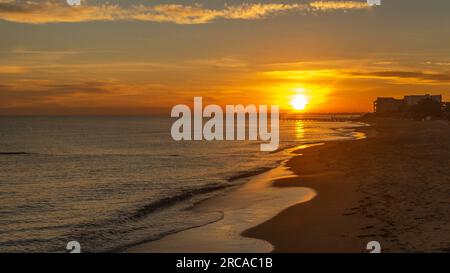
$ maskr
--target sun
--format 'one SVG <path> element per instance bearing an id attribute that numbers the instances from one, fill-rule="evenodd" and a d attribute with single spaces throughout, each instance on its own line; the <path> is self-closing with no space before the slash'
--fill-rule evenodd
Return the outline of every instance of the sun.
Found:
<path id="1" fill-rule="evenodd" d="M 304 110 L 308 104 L 308 98 L 304 95 L 295 95 L 291 101 L 290 103 L 295 110 Z"/>

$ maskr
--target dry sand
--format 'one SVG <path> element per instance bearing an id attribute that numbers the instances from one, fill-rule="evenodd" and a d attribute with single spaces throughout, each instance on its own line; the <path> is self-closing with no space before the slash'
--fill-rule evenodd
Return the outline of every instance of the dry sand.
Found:
<path id="1" fill-rule="evenodd" d="M 416 121 L 372 118 L 366 121 L 374 126 L 366 130 L 369 138 L 363 140 L 332 143 L 299 151 L 303 155 L 292 158 L 287 164 L 298 177 L 277 180 L 272 184 L 276 187 L 309 187 L 317 191 L 317 196 L 311 201 L 290 207 L 271 219 L 242 233 L 247 237 L 265 240 L 273 244 L 275 252 L 367 252 L 366 247 L 367 242 L 375 240 L 380 242 L 384 252 L 450 252 L 450 127 L 447 121 Z"/>

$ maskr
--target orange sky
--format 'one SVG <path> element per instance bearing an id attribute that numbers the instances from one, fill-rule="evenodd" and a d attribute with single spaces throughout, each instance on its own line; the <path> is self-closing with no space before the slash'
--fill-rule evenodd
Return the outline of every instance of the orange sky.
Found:
<path id="1" fill-rule="evenodd" d="M 203 96 L 205 103 L 226 104 L 279 104 L 284 110 L 293 110 L 290 101 L 299 93 L 309 99 L 306 112 L 364 112 L 372 110 L 372 102 L 378 96 L 392 96 L 401 97 L 408 94 L 443 94 L 445 100 L 450 100 L 450 57 L 448 53 L 450 18 L 447 13 L 450 7 L 450 2 L 435 0 L 426 1 L 412 0 L 384 1 L 381 7 L 370 7 L 363 1 L 245 1 L 220 2 L 194 1 L 173 2 L 167 1 L 130 1 L 125 5 L 118 1 L 84 1 L 82 7 L 69 7 L 62 1 L 22 1 L 0 0 L 0 77 L 0 115 L 20 114 L 135 114 L 168 113 L 170 108 L 176 104 L 192 102 L 194 96 Z"/>

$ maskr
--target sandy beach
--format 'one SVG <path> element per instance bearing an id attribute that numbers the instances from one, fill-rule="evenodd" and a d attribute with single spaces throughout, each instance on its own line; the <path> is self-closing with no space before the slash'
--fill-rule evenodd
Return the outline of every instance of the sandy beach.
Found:
<path id="1" fill-rule="evenodd" d="M 450 193 L 450 127 L 447 121 L 416 121 L 372 118 L 364 121 L 373 126 L 361 129 L 368 137 L 362 140 L 333 142 L 294 150 L 295 155 L 276 170 L 255 177 L 245 186 L 218 199 L 201 204 L 197 209 L 201 211 L 220 211 L 224 216 L 222 220 L 212 224 L 170 235 L 160 240 L 129 248 L 128 252 L 330 252 L 368 252 L 366 246 L 369 241 L 379 241 L 383 252 L 450 252 L 450 216 L 449 211 Z"/>
<path id="2" fill-rule="evenodd" d="M 311 187 L 317 191 L 317 196 L 309 202 L 290 207 L 272 219 L 258 226 L 243 232 L 244 236 L 266 240 L 275 246 L 275 252 L 366 252 L 366 243 L 373 240 L 379 241 L 384 252 L 450 252 L 450 167 L 450 127 L 447 121 L 432 121 L 426 122 L 389 119 L 368 119 L 372 127 L 367 129 L 368 138 L 363 140 L 334 143 L 330 143 L 302 151 L 302 155 L 291 159 L 288 165 L 298 177 L 278 180 L 274 182 L 274 187 Z"/>

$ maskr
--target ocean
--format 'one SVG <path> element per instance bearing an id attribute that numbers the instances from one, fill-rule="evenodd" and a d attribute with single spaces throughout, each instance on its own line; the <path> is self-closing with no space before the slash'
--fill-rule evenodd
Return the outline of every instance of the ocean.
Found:
<path id="1" fill-rule="evenodd" d="M 192 210 L 196 203 L 225 193 L 246 182 L 249 177 L 274 167 L 288 156 L 282 149 L 304 144 L 359 138 L 353 127 L 365 125 L 350 121 L 336 121 L 326 114 L 302 120 L 292 119 L 280 121 L 280 152 L 260 152 L 259 142 L 241 141 L 206 142 L 202 141 L 174 142 L 170 135 L 171 119 L 163 117 L 0 117 L 0 252 L 65 252 L 68 241 L 79 241 L 83 252 L 121 251 L 130 246 L 160 238 L 168 234 L 220 220 L 217 215 L 197 213 Z"/>

